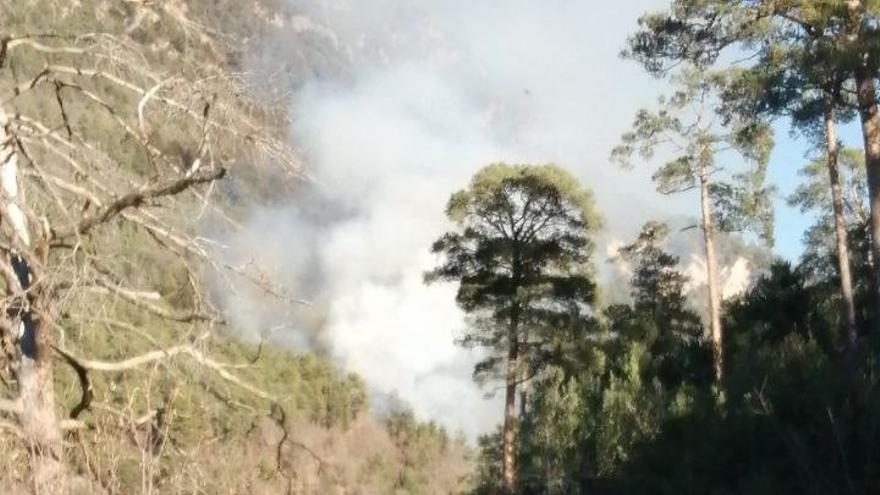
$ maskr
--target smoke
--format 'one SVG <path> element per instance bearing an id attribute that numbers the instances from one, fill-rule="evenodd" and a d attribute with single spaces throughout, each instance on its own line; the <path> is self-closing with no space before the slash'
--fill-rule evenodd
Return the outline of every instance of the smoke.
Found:
<path id="1" fill-rule="evenodd" d="M 470 377 L 479 354 L 453 345 L 465 325 L 451 285 L 424 286 L 421 274 L 438 262 L 429 252 L 430 243 L 450 227 L 442 214 L 450 192 L 465 186 L 476 169 L 493 161 L 555 163 L 570 169 L 594 190 L 608 236 L 629 239 L 645 220 L 664 216 L 662 204 L 674 211 L 677 205 L 654 194 L 646 169 L 633 172 L 618 171 L 606 158 L 638 108 L 652 102 L 657 93 L 643 89 L 657 87 L 635 64 L 618 59 L 618 53 L 639 14 L 664 0 L 579 1 L 351 0 L 291 0 L 287 17 L 275 21 L 279 29 L 249 61 L 252 67 L 286 71 L 291 89 L 292 139 L 302 150 L 313 182 L 310 191 L 293 197 L 282 207 L 255 208 L 242 232 L 227 241 L 232 260 L 242 264 L 253 258 L 298 296 L 314 301 L 311 308 L 284 306 L 248 289 L 230 291 L 221 301 L 235 324 L 253 337 L 275 329 L 272 338 L 300 348 L 324 350 L 346 368 L 362 376 L 376 396 L 395 395 L 409 403 L 417 414 L 472 437 L 493 427 L 502 416 L 498 399 L 488 400 Z"/>

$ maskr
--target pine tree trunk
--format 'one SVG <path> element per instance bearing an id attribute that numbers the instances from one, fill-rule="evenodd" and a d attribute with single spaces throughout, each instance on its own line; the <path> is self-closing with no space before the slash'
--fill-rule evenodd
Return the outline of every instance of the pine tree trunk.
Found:
<path id="1" fill-rule="evenodd" d="M 520 318 L 520 308 L 517 300 L 521 279 L 521 253 L 519 239 L 515 239 L 513 250 L 511 279 L 513 287 L 513 299 L 511 303 L 508 333 L 508 350 L 506 376 L 505 407 L 501 443 L 502 465 L 502 485 L 504 493 L 511 495 L 515 493 L 516 486 L 515 463 L 515 443 L 516 413 L 515 405 L 517 388 L 519 377 Z"/>
<path id="2" fill-rule="evenodd" d="M 524 417 L 527 411 L 529 394 L 529 390 L 528 367 L 524 364 L 519 385 L 520 391 L 520 418 Z"/>
<path id="3" fill-rule="evenodd" d="M 521 363 L 520 367 L 521 369 L 519 381 L 520 395 L 520 418 L 526 417 L 525 416 L 528 405 L 529 387 L 530 378 L 529 373 L 528 349 L 529 333 L 528 328 L 523 329 L 522 344 L 518 357 Z"/>
<path id="4" fill-rule="evenodd" d="M 868 186 L 870 213 L 869 222 L 871 234 L 871 253 L 874 260 L 880 259 L 880 118 L 875 97 L 875 84 L 873 79 L 866 69 L 858 69 L 857 74 L 857 90 L 865 151 L 866 173 Z M 880 310 L 880 263 L 875 262 L 872 267 L 872 287 L 874 312 L 875 326 L 879 325 L 878 310 Z"/>
<path id="5" fill-rule="evenodd" d="M 503 487 L 506 494 L 513 494 L 515 490 L 515 465 L 514 452 L 516 412 L 515 403 L 518 375 L 518 349 L 519 345 L 515 323 L 512 325 L 507 362 L 505 406 L 504 420 L 502 434 L 502 465 Z"/>
<path id="6" fill-rule="evenodd" d="M 722 330 L 720 311 L 721 297 L 718 281 L 718 271 L 714 243 L 714 229 L 711 211 L 711 201 L 709 187 L 709 162 L 705 159 L 701 159 L 699 172 L 701 203 L 702 228 L 704 236 L 704 242 L 706 262 L 708 293 L 708 302 L 710 325 L 714 361 L 714 369 L 716 380 L 720 382 L 723 375 L 723 363 Z"/>
<path id="7" fill-rule="evenodd" d="M 854 300 L 851 269 L 849 250 L 847 242 L 847 232 L 844 214 L 844 203 L 839 173 L 838 158 L 839 151 L 834 120 L 833 103 L 829 94 L 825 99 L 824 118 L 824 125 L 826 137 L 826 160 L 829 176 L 836 241 L 836 247 L 842 304 L 842 325 L 848 353 L 854 351 L 857 338 L 856 313 Z"/>
<path id="8" fill-rule="evenodd" d="M 862 54 L 854 70 L 859 113 L 861 124 L 864 144 L 870 211 L 871 251 L 874 260 L 880 260 L 880 116 L 877 105 L 873 75 L 867 64 L 867 54 Z M 849 16 L 849 33 L 850 41 L 856 43 L 866 43 L 861 38 L 861 22 L 864 6 L 862 0 L 848 0 L 847 5 Z M 880 325 L 880 267 L 880 263 L 874 263 L 871 271 L 872 279 L 872 301 L 875 332 Z"/>

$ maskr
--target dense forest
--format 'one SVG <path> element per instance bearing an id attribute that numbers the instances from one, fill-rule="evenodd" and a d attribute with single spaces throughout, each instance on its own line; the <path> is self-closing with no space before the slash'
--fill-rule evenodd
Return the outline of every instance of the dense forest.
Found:
<path id="1" fill-rule="evenodd" d="M 296 198 L 320 204 L 310 163 L 293 134 L 298 108 L 289 101 L 309 77 L 346 72 L 346 62 L 359 55 L 382 61 L 392 56 L 367 33 L 351 44 L 300 12 L 295 0 L 79 0 L 1 0 L 0 5 L 0 344 L 0 493 L 604 494 L 873 493 L 880 491 L 880 359 L 880 129 L 876 85 L 880 69 L 880 2 L 872 0 L 669 0 L 663 9 L 631 20 L 630 36 L 619 40 L 622 58 L 654 77 L 655 103 L 637 111 L 607 156 L 595 156 L 591 166 L 649 172 L 658 196 L 685 206 L 685 216 L 652 218 L 633 237 L 611 248 L 594 191 L 610 188 L 566 163 L 470 163 L 471 180 L 447 192 L 444 228 L 420 250 L 433 261 L 417 284 L 450 288 L 465 328 L 450 330 L 450 340 L 477 356 L 472 378 L 486 391 L 498 391 L 496 428 L 476 438 L 445 428 L 442 416 L 428 417 L 349 370 L 318 335 L 330 311 L 305 285 L 289 288 L 258 250 L 277 251 L 296 259 L 300 232 L 291 226 L 290 245 L 270 246 L 272 232 L 256 232 L 242 257 L 230 258 L 225 240 L 246 229 L 252 210 Z M 767 173 L 782 128 L 806 144 L 797 184 L 783 201 L 812 218 L 799 261 L 774 255 L 774 203 L 781 200 Z M 270 305 L 291 321 L 253 334 L 244 327 Z M 751 270 L 738 291 L 728 290 L 725 276 L 745 257 Z M 842 129 L 861 129 L 862 146 L 843 145 Z M 290 326 L 316 329 L 306 337 L 282 335 Z M 397 225 L 381 232 L 403 240 L 411 233 Z M 458 393 L 435 386 L 430 394 Z"/>
<path id="2" fill-rule="evenodd" d="M 476 493 L 875 493 L 880 487 L 875 457 L 878 414 L 877 364 L 880 287 L 880 123 L 876 100 L 878 3 L 870 1 L 675 1 L 663 12 L 644 14 L 622 53 L 668 83 L 669 92 L 653 107 L 640 110 L 612 153 L 612 161 L 628 168 L 643 162 L 657 167 L 652 177 L 659 192 L 669 195 L 697 191 L 693 207 L 705 254 L 706 299 L 694 305 L 679 257 L 666 252 L 667 239 L 679 235 L 660 222 L 650 222 L 617 256 L 630 266 L 629 302 L 598 305 L 590 263 L 595 223 L 588 193 L 571 177 L 552 167 L 494 166 L 481 171 L 468 189 L 451 197 L 448 212 L 458 227 L 434 246 L 448 260 L 430 275 L 459 281 L 458 303 L 473 319 L 474 342 L 498 351 L 475 371 L 506 368 L 507 405 L 501 430 L 481 440 Z M 799 264 L 775 260 L 742 294 L 724 300 L 719 284 L 718 234 L 736 232 L 772 244 L 772 185 L 765 183 L 776 121 L 786 122 L 813 146 L 790 204 L 815 212 L 816 223 L 804 234 L 807 248 Z M 842 148 L 836 126 L 853 121 L 861 125 L 864 149 Z"/>

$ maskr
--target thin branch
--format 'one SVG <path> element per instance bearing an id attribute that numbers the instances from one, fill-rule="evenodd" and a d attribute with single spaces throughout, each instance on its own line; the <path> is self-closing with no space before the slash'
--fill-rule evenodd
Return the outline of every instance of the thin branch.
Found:
<path id="1" fill-rule="evenodd" d="M 82 393 L 80 402 L 70 411 L 69 418 L 75 420 L 84 410 L 88 409 L 92 401 L 94 395 L 91 381 L 88 375 L 88 369 L 84 366 L 73 356 L 57 346 L 52 345 L 52 347 L 65 361 L 69 365 L 74 369 L 78 377 Z"/>
<path id="2" fill-rule="evenodd" d="M 149 363 L 171 358 L 180 354 L 186 354 L 200 364 L 210 368 L 222 378 L 254 395 L 269 401 L 276 401 L 274 396 L 240 379 L 227 371 L 228 365 L 212 360 L 191 345 L 187 344 L 175 346 L 162 350 L 153 351 L 120 361 L 110 361 L 92 360 L 74 357 L 72 353 L 61 348 L 56 349 L 60 354 L 65 355 L 74 360 L 83 368 L 90 371 L 111 372 L 119 372 L 131 370 Z"/>
<path id="3" fill-rule="evenodd" d="M 219 168 L 200 174 L 182 178 L 151 187 L 145 186 L 137 190 L 128 193 L 105 207 L 99 213 L 82 219 L 74 231 L 59 234 L 58 238 L 62 238 L 77 234 L 81 235 L 87 233 L 95 227 L 112 219 L 127 209 L 139 207 L 148 200 L 166 196 L 176 195 L 192 186 L 217 180 L 225 175 L 227 169 Z"/>
<path id="4" fill-rule="evenodd" d="M 100 278 L 94 281 L 96 285 L 86 285 L 81 287 L 95 293 L 116 295 L 132 305 L 145 310 L 154 315 L 169 320 L 184 323 L 190 323 L 196 321 L 205 321 L 223 324 L 222 318 L 216 316 L 200 313 L 195 311 L 187 312 L 180 312 L 164 308 L 148 301 L 153 299 L 153 297 L 143 298 L 144 293 L 127 289 L 110 283 Z"/>
<path id="5" fill-rule="evenodd" d="M 0 412 L 4 412 L 10 414 L 20 414 L 22 410 L 21 400 L 0 399 Z"/>

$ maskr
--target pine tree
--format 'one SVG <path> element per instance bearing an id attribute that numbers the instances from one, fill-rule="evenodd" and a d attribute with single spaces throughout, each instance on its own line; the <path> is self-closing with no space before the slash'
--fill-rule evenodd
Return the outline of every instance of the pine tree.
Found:
<path id="1" fill-rule="evenodd" d="M 495 164 L 484 168 L 475 175 L 469 187 L 453 194 L 447 206 L 447 214 L 457 228 L 434 242 L 433 252 L 443 255 L 444 261 L 426 276 L 426 281 L 446 280 L 459 283 L 457 302 L 469 316 L 470 326 L 461 341 L 462 345 L 488 347 L 491 355 L 476 366 L 475 377 L 503 375 L 506 389 L 504 421 L 501 439 L 503 488 L 511 494 L 515 489 L 515 401 L 517 388 L 528 365 L 525 376 L 535 376 L 549 359 L 573 339 L 582 338 L 592 326 L 595 288 L 589 263 L 593 246 L 591 236 L 598 223 L 593 208 L 592 196 L 567 172 L 553 165 L 538 166 Z"/>
<path id="2" fill-rule="evenodd" d="M 794 2 L 781 2 L 774 0 L 746 1 L 710 0 L 706 1 L 674 0 L 667 11 L 647 14 L 639 20 L 640 30 L 630 38 L 628 47 L 624 54 L 639 61 L 652 73 L 663 74 L 670 68 L 683 62 L 693 63 L 705 70 L 714 64 L 726 49 L 749 52 L 749 58 L 772 62 L 787 51 L 811 51 L 821 44 L 820 57 L 807 64 L 787 66 L 789 76 L 780 87 L 787 91 L 805 91 L 816 83 L 814 62 L 822 69 L 833 65 L 842 77 L 834 81 L 826 80 L 826 101 L 822 117 L 826 123 L 826 138 L 836 147 L 833 129 L 827 123 L 833 123 L 834 83 L 845 82 L 852 85 L 862 129 L 868 185 L 872 255 L 874 259 L 880 258 L 880 114 L 876 98 L 875 79 L 880 61 L 880 50 L 875 40 L 880 30 L 877 17 L 880 12 L 880 3 L 866 0 L 809 0 Z M 880 263 L 872 266 L 873 292 L 873 307 L 880 307 Z M 845 263 L 840 262 L 842 277 L 846 269 Z M 829 162 L 834 160 L 834 153 L 828 153 Z M 854 338 L 850 324 L 849 339 Z M 880 318 L 875 318 L 875 326 L 880 324 Z M 792 84 L 799 79 L 805 84 Z"/>
<path id="3" fill-rule="evenodd" d="M 714 242 L 717 231 L 755 230 L 758 235 L 769 242 L 772 237 L 772 212 L 769 199 L 771 190 L 763 185 L 772 138 L 768 127 L 760 122 L 724 119 L 714 110 L 718 107 L 717 78 L 688 67 L 675 80 L 678 88 L 670 98 L 661 98 L 656 111 L 642 110 L 638 112 L 632 130 L 622 135 L 622 143 L 613 150 L 612 159 L 627 168 L 637 152 L 643 159 L 652 159 L 656 152 L 671 153 L 668 159 L 652 176 L 661 194 L 676 194 L 698 189 L 700 200 L 700 225 L 704 239 L 710 332 L 714 348 L 716 377 L 720 380 L 723 373 L 723 363 L 721 307 L 721 290 Z M 751 166 L 736 172 L 726 171 L 720 154 L 736 150 Z"/>

